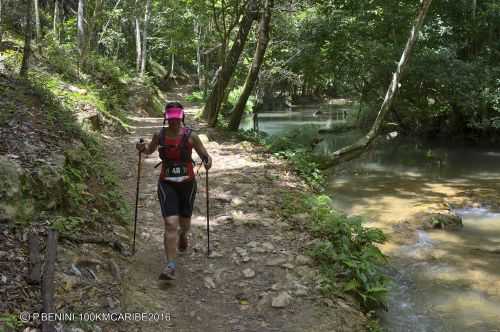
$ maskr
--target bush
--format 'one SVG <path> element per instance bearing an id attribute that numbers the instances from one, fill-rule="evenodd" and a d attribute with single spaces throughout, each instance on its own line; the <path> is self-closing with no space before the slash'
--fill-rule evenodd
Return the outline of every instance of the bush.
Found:
<path id="1" fill-rule="evenodd" d="M 193 91 L 190 95 L 185 98 L 187 102 L 204 102 L 205 100 L 205 96 L 204 96 L 202 91 Z"/>
<path id="2" fill-rule="evenodd" d="M 368 309 L 383 305 L 387 291 L 388 279 L 381 270 L 381 266 L 386 262 L 386 258 L 376 245 L 385 242 L 385 237 L 381 230 L 373 228 L 367 228 L 363 226 L 363 220 L 359 217 L 351 217 L 338 212 L 331 207 L 331 199 L 323 194 L 312 197 L 303 197 L 298 200 L 289 199 L 286 208 L 287 214 L 308 213 L 311 218 L 311 222 L 305 226 L 317 240 L 310 249 L 309 254 L 320 264 L 321 286 L 322 292 L 327 295 L 338 295 L 344 292 L 351 293 L 359 297 L 364 307 Z"/>
<path id="3" fill-rule="evenodd" d="M 284 135 L 278 136 L 272 136 L 267 139 L 266 144 L 269 151 L 280 157 L 290 161 L 299 175 L 315 190 L 322 191 L 326 179 L 320 169 L 319 157 L 312 154 L 313 142 L 317 134 L 317 126 L 306 126 L 298 130 L 294 130 Z"/>

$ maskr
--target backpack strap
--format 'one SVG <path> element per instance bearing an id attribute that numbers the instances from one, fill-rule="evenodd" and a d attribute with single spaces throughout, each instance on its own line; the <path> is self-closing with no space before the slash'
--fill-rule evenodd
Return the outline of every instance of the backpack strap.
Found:
<path id="1" fill-rule="evenodd" d="M 167 147 L 164 142 L 165 142 L 165 127 L 162 127 L 159 134 L 159 149 L 158 147 L 159 156 L 162 161 L 153 167 L 156 168 L 162 164 L 164 164 L 164 154 L 163 149 L 167 148 Z"/>
<path id="2" fill-rule="evenodd" d="M 190 136 L 192 132 L 192 129 L 188 127 L 185 127 L 183 131 L 184 131 L 183 134 L 180 144 L 180 150 L 181 160 L 184 161 L 191 161 L 191 159 L 188 153 L 187 144 Z"/>

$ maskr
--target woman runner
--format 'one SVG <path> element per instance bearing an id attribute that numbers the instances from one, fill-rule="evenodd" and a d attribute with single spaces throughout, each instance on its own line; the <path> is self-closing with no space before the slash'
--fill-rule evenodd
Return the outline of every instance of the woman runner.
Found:
<path id="1" fill-rule="evenodd" d="M 197 186 L 196 183 L 192 158 L 191 159 L 193 147 L 202 160 L 207 170 L 211 168 L 212 160 L 198 136 L 188 128 L 184 126 L 184 113 L 183 106 L 176 101 L 166 104 L 164 116 L 164 126 L 166 121 L 169 125 L 161 129 L 159 133 L 155 133 L 149 143 L 139 143 L 135 146 L 140 152 L 151 154 L 157 149 L 162 160 L 161 169 L 158 185 L 158 195 L 162 214 L 165 226 L 164 244 L 167 263 L 159 277 L 162 280 L 175 280 L 177 248 L 181 253 L 188 248 L 188 240 L 187 236 L 190 226 Z"/>

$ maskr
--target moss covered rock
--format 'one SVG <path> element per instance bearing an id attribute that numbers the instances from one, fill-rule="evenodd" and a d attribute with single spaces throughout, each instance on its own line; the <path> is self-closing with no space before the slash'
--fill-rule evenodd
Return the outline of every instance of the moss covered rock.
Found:
<path id="1" fill-rule="evenodd" d="M 58 207 L 63 203 L 64 195 L 64 183 L 61 168 L 54 166 L 45 162 L 39 162 L 32 173 L 31 182 L 32 195 L 40 205 L 39 210 L 52 210 Z"/>
<path id="2" fill-rule="evenodd" d="M 26 187 L 27 179 L 26 174 L 18 163 L 4 156 L 0 156 L 0 221 L 22 221 L 30 218 L 34 210 L 32 200 L 26 197 L 24 188 Z"/>
<path id="3" fill-rule="evenodd" d="M 435 229 L 454 230 L 458 230 L 463 227 L 462 220 L 460 217 L 452 213 L 428 213 L 430 214 L 425 214 L 421 216 L 422 225 L 424 229 Z"/>

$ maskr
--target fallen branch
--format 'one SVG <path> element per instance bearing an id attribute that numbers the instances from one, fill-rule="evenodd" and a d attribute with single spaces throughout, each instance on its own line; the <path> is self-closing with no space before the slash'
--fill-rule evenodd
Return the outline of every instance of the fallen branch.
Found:
<path id="1" fill-rule="evenodd" d="M 108 246 L 124 255 L 127 252 L 124 245 L 120 241 L 88 236 L 73 237 L 73 236 L 65 234 L 61 234 L 61 239 L 67 241 L 78 243 L 89 243 L 101 245 Z"/>

